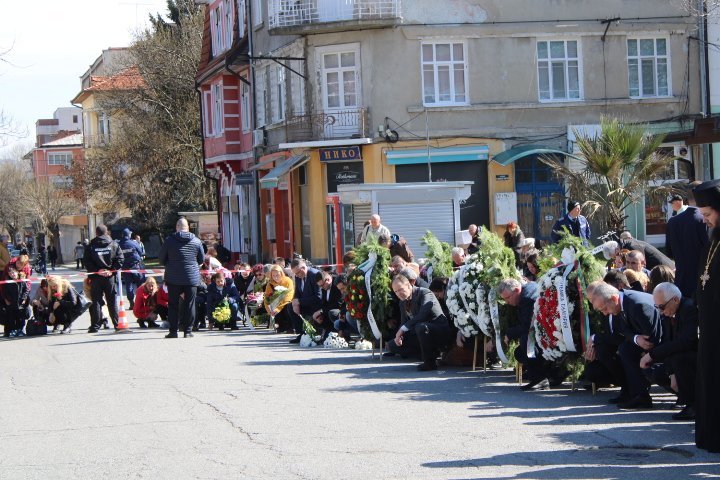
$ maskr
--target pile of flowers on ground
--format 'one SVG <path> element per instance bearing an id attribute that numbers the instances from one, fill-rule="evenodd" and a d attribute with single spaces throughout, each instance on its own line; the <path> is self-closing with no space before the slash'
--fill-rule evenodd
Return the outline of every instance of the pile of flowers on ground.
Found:
<path id="1" fill-rule="evenodd" d="M 348 348 L 348 344 L 346 340 L 335 332 L 331 332 L 325 340 L 323 344 L 324 348 L 337 349 L 343 349 Z"/>
<path id="2" fill-rule="evenodd" d="M 427 247 L 425 255 L 427 261 L 425 265 L 426 273 L 429 282 L 435 277 L 451 277 L 453 273 L 452 253 L 452 246 L 445 242 L 438 240 L 431 231 L 427 231 L 425 236 L 421 237 L 421 243 Z"/>
<path id="3" fill-rule="evenodd" d="M 373 344 L 369 341 L 361 339 L 355 343 L 355 350 L 370 350 L 373 348 Z"/>
<path id="4" fill-rule="evenodd" d="M 477 294 L 478 289 L 482 290 L 479 281 L 477 273 L 482 269 L 482 264 L 476 262 L 477 256 L 472 255 L 466 259 L 466 264 L 454 272 L 448 283 L 448 287 L 446 295 L 446 304 L 455 324 L 459 331 L 465 338 L 469 338 L 480 333 L 477 317 Z"/>
<path id="5" fill-rule="evenodd" d="M 322 340 L 320 335 L 318 335 L 316 330 L 312 323 L 307 320 L 303 318 L 304 332 L 300 340 L 299 345 L 305 348 L 318 346 Z"/>

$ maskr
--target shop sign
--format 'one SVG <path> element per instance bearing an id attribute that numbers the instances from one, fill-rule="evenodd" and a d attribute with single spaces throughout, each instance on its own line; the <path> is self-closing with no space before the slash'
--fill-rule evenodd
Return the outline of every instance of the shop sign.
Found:
<path id="1" fill-rule="evenodd" d="M 496 181 L 508 181 L 509 179 L 509 175 L 507 174 L 498 174 L 500 175 L 496 175 Z"/>
<path id="2" fill-rule="evenodd" d="M 348 146 L 350 147 L 345 147 L 323 148 L 319 149 L 320 160 L 324 162 L 345 161 L 355 161 L 362 160 L 361 151 L 359 146 Z"/>
<path id="3" fill-rule="evenodd" d="M 347 184 L 359 184 L 364 183 L 363 164 L 360 162 L 352 162 L 350 163 L 335 163 L 327 165 L 327 174 L 328 192 L 332 193 L 337 191 L 337 186 Z"/>

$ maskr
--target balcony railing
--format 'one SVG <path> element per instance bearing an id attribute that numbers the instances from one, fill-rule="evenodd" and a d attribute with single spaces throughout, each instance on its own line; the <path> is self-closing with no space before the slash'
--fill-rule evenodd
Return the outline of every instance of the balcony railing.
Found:
<path id="1" fill-rule="evenodd" d="M 368 137 L 369 133 L 368 124 L 368 112 L 366 108 L 359 108 L 330 112 L 317 112 L 289 117 L 285 122 L 286 140 L 289 143 L 309 141 L 318 141 Z"/>
<path id="2" fill-rule="evenodd" d="M 401 0 L 269 0 L 269 29 L 291 29 L 295 27 L 318 25 L 325 25 L 337 22 L 360 22 L 366 27 L 368 23 L 379 22 L 384 25 L 401 17 Z"/>
<path id="3" fill-rule="evenodd" d="M 87 148 L 100 147 L 104 147 L 109 143 L 110 139 L 110 135 L 106 134 L 97 134 L 93 135 L 84 135 L 84 146 Z"/>

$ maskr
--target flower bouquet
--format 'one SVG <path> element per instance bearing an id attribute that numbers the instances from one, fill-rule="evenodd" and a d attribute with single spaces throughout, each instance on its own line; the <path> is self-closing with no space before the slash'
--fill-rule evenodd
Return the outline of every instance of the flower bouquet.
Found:
<path id="1" fill-rule="evenodd" d="M 265 324 L 270 325 L 269 315 L 268 315 L 262 311 L 258 314 L 258 310 L 261 309 L 264 298 L 264 292 L 253 292 L 247 294 L 245 305 L 245 317 L 250 319 L 249 325 L 252 327 L 256 327 Z"/>
<path id="2" fill-rule="evenodd" d="M 557 246 L 547 255 L 555 255 L 561 261 L 545 272 L 538 281 L 539 295 L 534 307 L 534 315 L 529 342 L 534 339 L 544 358 L 553 361 L 560 361 L 573 354 L 577 358 L 583 353 L 589 340 L 591 330 L 601 321 L 599 315 L 591 315 L 588 302 L 585 297 L 584 292 L 588 284 L 603 277 L 603 265 L 577 238 L 568 235 L 563 237 Z M 533 345 L 528 343 L 528 352 Z M 562 252 L 557 252 L 559 247 L 563 248 Z"/>
<path id="3" fill-rule="evenodd" d="M 445 242 L 438 240 L 431 231 L 426 231 L 426 235 L 421 238 L 421 243 L 427 247 L 425 256 L 427 257 L 426 271 L 428 281 L 432 281 L 432 277 L 451 277 L 453 273 L 452 253 L 452 246 Z"/>
<path id="4" fill-rule="evenodd" d="M 477 317 L 477 300 L 476 291 L 481 288 L 479 281 L 476 281 L 475 274 L 479 269 L 482 269 L 482 265 L 475 261 L 477 259 L 476 255 L 472 255 L 466 258 L 466 264 L 458 270 L 454 272 L 448 283 L 448 288 L 446 296 L 446 302 L 448 309 L 454 320 L 455 325 L 464 338 L 469 338 L 479 334 L 481 330 L 478 326 Z"/>
<path id="5" fill-rule="evenodd" d="M 220 324 L 224 324 L 228 323 L 231 317 L 231 311 L 227 297 L 225 297 L 212 312 L 212 317 L 216 323 Z"/>
<path id="6" fill-rule="evenodd" d="M 321 336 L 317 335 L 317 332 L 315 328 L 312 323 L 303 318 L 304 332 L 300 340 L 299 345 L 305 348 L 318 346 L 321 340 Z"/>
<path id="7" fill-rule="evenodd" d="M 281 285 L 274 286 L 273 292 L 267 300 L 268 305 L 271 312 L 277 309 L 279 305 L 283 299 L 288 293 L 289 289 Z M 269 322 L 271 324 L 275 324 L 274 319 L 276 318 L 271 314 Z M 276 330 L 278 327 L 276 324 L 275 326 Z"/>
<path id="8" fill-rule="evenodd" d="M 331 332 L 326 339 L 323 344 L 324 348 L 335 349 L 343 349 L 348 348 L 348 343 L 344 338 L 339 336 L 336 332 Z"/>
<path id="9" fill-rule="evenodd" d="M 362 340 L 358 340 L 355 344 L 355 350 L 370 350 L 373 348 L 373 344 L 369 341 L 360 339 Z"/>

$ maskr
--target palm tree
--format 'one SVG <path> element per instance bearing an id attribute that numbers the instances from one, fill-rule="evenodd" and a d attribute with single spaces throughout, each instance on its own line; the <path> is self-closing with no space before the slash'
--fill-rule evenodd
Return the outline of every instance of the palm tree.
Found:
<path id="1" fill-rule="evenodd" d="M 668 184 L 652 184 L 664 179 L 667 174 L 672 171 L 675 158 L 658 150 L 664 139 L 664 135 L 649 135 L 645 125 L 623 123 L 619 120 L 602 118 L 600 135 L 592 136 L 576 131 L 577 144 L 580 150 L 580 156 L 565 154 L 575 160 L 572 167 L 555 157 L 547 156 L 541 157 L 541 161 L 549 166 L 560 179 L 564 180 L 571 197 L 584 200 L 583 207 L 590 217 L 598 214 L 606 218 L 608 229 L 618 232 L 623 230 L 628 216 L 624 211 L 630 206 L 649 194 L 653 196 L 665 196 L 679 190 Z"/>

